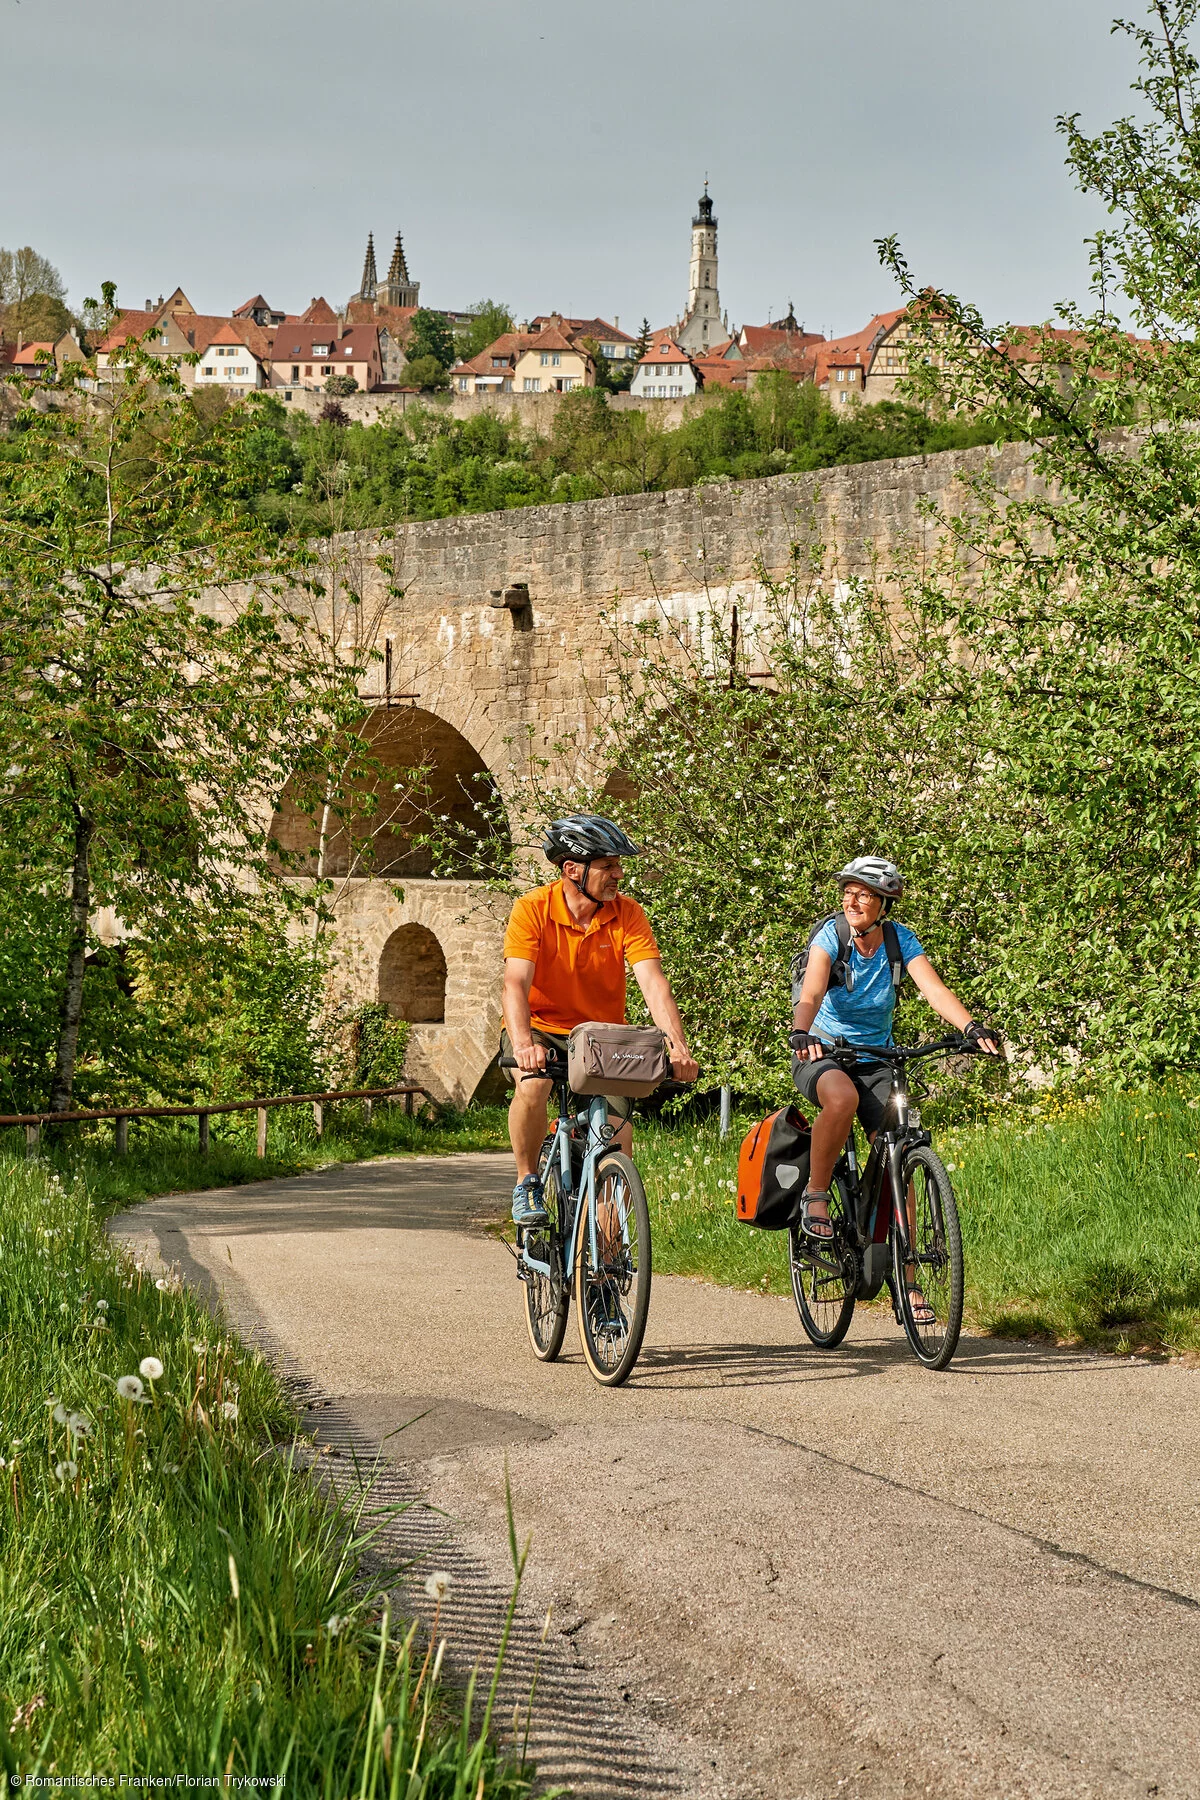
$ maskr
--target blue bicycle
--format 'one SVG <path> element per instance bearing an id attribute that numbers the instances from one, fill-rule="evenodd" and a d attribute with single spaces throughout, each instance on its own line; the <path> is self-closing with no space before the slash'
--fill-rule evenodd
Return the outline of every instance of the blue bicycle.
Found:
<path id="1" fill-rule="evenodd" d="M 569 1086 L 566 1057 L 549 1053 L 544 1072 L 521 1079 L 551 1079 L 558 1091 L 559 1117 L 544 1144 L 539 1165 L 548 1218 L 546 1224 L 517 1230 L 517 1275 L 524 1284 L 526 1323 L 533 1352 L 540 1361 L 556 1360 L 562 1348 L 573 1289 L 582 1351 L 592 1375 L 603 1385 L 616 1386 L 628 1379 L 642 1347 L 650 1299 L 652 1263 L 650 1218 L 643 1183 L 632 1160 L 611 1143 L 615 1135 L 603 1096 L 592 1097 L 581 1107 Z M 501 1058 L 501 1067 L 517 1068 L 516 1058 Z"/>

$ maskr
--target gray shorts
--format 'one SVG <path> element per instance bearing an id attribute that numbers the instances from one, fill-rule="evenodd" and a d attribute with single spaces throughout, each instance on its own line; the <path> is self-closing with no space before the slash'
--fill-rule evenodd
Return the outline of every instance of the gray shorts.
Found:
<path id="1" fill-rule="evenodd" d="M 876 1063 L 855 1066 L 841 1071 L 849 1076 L 858 1091 L 857 1115 L 866 1133 L 872 1136 L 882 1125 L 891 1092 L 891 1077 L 888 1065 Z M 818 1107 L 817 1083 L 830 1068 L 839 1066 L 824 1058 L 814 1062 L 794 1055 L 792 1063 L 793 1082 L 799 1093 Z"/>
<path id="2" fill-rule="evenodd" d="M 531 1034 L 532 1040 L 548 1049 L 557 1050 L 566 1055 L 568 1040 L 567 1034 L 552 1034 L 533 1028 Z M 609 1116 L 623 1121 L 630 1118 L 632 1111 L 632 1102 L 629 1097 L 608 1095 L 605 1098 Z M 590 1097 L 571 1094 L 573 1111 L 586 1111 L 590 1105 Z M 513 1054 L 511 1042 L 506 1029 L 502 1029 L 500 1055 L 507 1057 Z M 510 1083 L 515 1084 L 521 1072 L 515 1069 L 504 1069 L 504 1073 Z"/>

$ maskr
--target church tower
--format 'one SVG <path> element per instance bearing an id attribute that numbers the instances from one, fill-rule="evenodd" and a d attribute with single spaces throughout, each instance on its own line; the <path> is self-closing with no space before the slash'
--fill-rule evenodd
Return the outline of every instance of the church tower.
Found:
<path id="1" fill-rule="evenodd" d="M 401 234 L 398 229 L 395 244 L 386 282 L 381 297 L 387 306 L 400 308 L 415 308 L 419 306 L 419 284 L 410 280 Z"/>
<path id="2" fill-rule="evenodd" d="M 675 335 L 681 346 L 691 352 L 703 352 L 726 336 L 721 314 L 718 286 L 717 224 L 707 180 L 692 222 L 692 242 L 687 309 Z"/>
<path id="3" fill-rule="evenodd" d="M 377 274 L 373 238 L 373 233 L 369 232 L 360 291 L 350 297 L 352 301 L 363 301 L 374 302 L 377 294 Z"/>

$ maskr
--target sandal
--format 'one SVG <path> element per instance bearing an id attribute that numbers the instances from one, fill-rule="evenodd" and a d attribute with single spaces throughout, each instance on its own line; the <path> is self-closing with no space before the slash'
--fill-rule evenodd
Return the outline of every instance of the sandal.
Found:
<path id="1" fill-rule="evenodd" d="M 828 1217 L 822 1218 L 812 1216 L 811 1207 L 814 1201 L 824 1201 L 828 1209 L 830 1198 L 829 1190 L 806 1190 L 801 1199 L 799 1226 L 802 1233 L 812 1241 L 822 1243 L 831 1242 L 834 1236 L 834 1229 Z"/>
<path id="2" fill-rule="evenodd" d="M 919 1327 L 937 1324 L 936 1313 L 919 1286 L 911 1285 L 907 1289 L 913 1323 Z"/>

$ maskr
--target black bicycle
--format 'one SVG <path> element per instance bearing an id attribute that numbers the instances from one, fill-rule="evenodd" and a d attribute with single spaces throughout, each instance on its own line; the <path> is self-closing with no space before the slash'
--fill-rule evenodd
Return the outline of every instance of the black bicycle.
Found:
<path id="1" fill-rule="evenodd" d="M 860 1176 L 853 1123 L 830 1186 L 831 1239 L 813 1240 L 794 1225 L 789 1230 L 789 1258 L 794 1299 L 806 1334 L 816 1347 L 833 1350 L 846 1337 L 857 1299 L 873 1300 L 887 1281 L 897 1322 L 901 1324 L 914 1354 L 926 1368 L 945 1370 L 955 1353 L 962 1325 L 964 1269 L 958 1209 L 950 1178 L 913 1103 L 907 1074 L 909 1064 L 938 1055 L 976 1053 L 976 1046 L 956 1035 L 910 1047 L 836 1046 L 826 1054 L 837 1065 L 847 1069 L 860 1060 L 887 1063 L 891 1072 L 891 1091 L 886 1114 Z"/>

